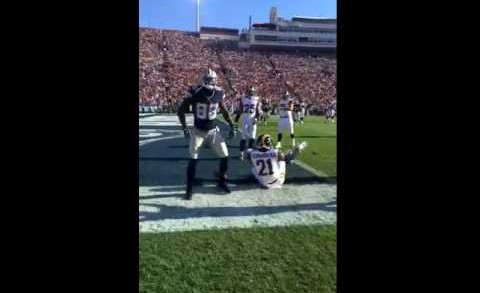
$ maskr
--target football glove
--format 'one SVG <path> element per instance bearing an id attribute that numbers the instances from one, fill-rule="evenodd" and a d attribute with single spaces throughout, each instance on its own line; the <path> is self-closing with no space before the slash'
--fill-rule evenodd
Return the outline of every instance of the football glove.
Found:
<path id="1" fill-rule="evenodd" d="M 231 126 L 230 129 L 228 137 L 228 139 L 233 139 L 235 136 L 237 131 L 237 127 L 235 126 Z"/>
<path id="2" fill-rule="evenodd" d="M 184 136 L 187 140 L 190 136 L 190 132 L 188 128 L 184 128 L 183 130 Z"/>

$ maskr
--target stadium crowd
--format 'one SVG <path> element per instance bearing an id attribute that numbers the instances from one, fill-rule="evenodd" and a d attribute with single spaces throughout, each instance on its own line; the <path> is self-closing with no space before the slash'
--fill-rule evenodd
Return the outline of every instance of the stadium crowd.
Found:
<path id="1" fill-rule="evenodd" d="M 144 106 L 155 106 L 158 112 L 175 112 L 182 98 L 186 96 L 189 89 L 198 85 L 203 71 L 207 68 L 211 68 L 217 72 L 219 85 L 226 91 L 226 104 L 228 109 L 235 110 L 236 101 L 244 92 L 248 85 L 256 86 L 258 94 L 262 99 L 272 101 L 272 107 L 276 107 L 275 102 L 288 90 L 294 98 L 304 100 L 309 106 L 310 113 L 323 112 L 328 105 L 336 99 L 336 59 L 331 57 L 317 56 L 311 53 L 304 53 L 256 51 L 241 50 L 229 45 L 224 45 L 216 41 L 204 41 L 195 36 L 176 31 L 140 28 L 139 89 L 139 105 Z"/>

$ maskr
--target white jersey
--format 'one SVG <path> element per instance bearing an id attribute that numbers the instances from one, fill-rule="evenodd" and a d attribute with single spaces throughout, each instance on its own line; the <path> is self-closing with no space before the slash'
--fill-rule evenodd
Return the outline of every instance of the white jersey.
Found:
<path id="1" fill-rule="evenodd" d="M 301 119 L 305 117 L 306 107 L 306 103 L 304 102 L 300 102 L 299 113 L 299 118 L 301 118 Z"/>
<path id="2" fill-rule="evenodd" d="M 306 109 L 306 103 L 304 102 L 300 102 L 300 110 L 303 111 Z"/>
<path id="3" fill-rule="evenodd" d="M 242 139 L 255 139 L 257 127 L 255 118 L 258 104 L 259 104 L 259 96 L 245 96 L 241 98 L 243 107 L 242 112 Z"/>
<path id="4" fill-rule="evenodd" d="M 279 117 L 282 118 L 287 118 L 291 120 L 292 118 L 292 111 L 290 111 L 289 107 L 289 103 L 293 101 L 291 98 L 285 99 L 281 98 L 283 99 L 280 99 L 279 108 Z"/>
<path id="5" fill-rule="evenodd" d="M 259 103 L 259 97 L 257 96 L 244 96 L 243 98 L 242 96 L 242 101 L 243 107 L 242 112 L 242 116 L 250 117 L 251 118 L 255 117 L 257 106 Z"/>
<path id="6" fill-rule="evenodd" d="M 247 151 L 251 161 L 253 165 L 252 172 L 261 185 L 268 188 L 281 188 L 281 187 L 285 180 L 285 162 L 278 160 L 278 149 L 250 149 Z"/>

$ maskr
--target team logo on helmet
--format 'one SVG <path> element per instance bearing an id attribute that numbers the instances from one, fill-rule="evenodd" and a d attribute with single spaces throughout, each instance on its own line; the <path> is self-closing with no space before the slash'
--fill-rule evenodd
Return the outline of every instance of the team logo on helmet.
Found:
<path id="1" fill-rule="evenodd" d="M 261 148 L 272 148 L 273 146 L 273 142 L 271 136 L 267 134 L 263 134 L 259 136 L 257 140 L 257 146 Z"/>
<path id="2" fill-rule="evenodd" d="M 247 89 L 247 94 L 250 96 L 255 96 L 256 94 L 256 88 L 252 86 Z"/>
<path id="3" fill-rule="evenodd" d="M 211 69 L 212 68 L 208 68 L 204 76 L 203 77 L 203 85 L 208 88 L 213 88 L 216 84 L 217 80 L 217 76 L 216 72 Z"/>

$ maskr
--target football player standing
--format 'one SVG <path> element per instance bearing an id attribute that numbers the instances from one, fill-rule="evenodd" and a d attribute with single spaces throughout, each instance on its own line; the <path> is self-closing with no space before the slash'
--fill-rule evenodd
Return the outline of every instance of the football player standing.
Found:
<path id="1" fill-rule="evenodd" d="M 185 199 L 189 200 L 192 198 L 195 173 L 199 150 L 205 142 L 209 144 L 220 159 L 219 171 L 214 174 L 218 179 L 218 187 L 224 191 L 230 193 L 227 183 L 228 155 L 229 157 L 227 146 L 215 121 L 217 117 L 217 111 L 218 109 L 230 126 L 229 139 L 235 137 L 235 129 L 229 113 L 225 107 L 224 102 L 225 94 L 222 88 L 217 86 L 217 74 L 212 69 L 208 69 L 202 80 L 202 85 L 194 90 L 191 96 L 185 98 L 179 108 L 177 113 L 186 138 L 190 137 L 189 151 L 190 157 L 187 169 L 187 186 L 185 195 Z M 185 113 L 187 113 L 191 105 L 194 118 L 194 126 L 189 130 L 186 124 Z"/>

